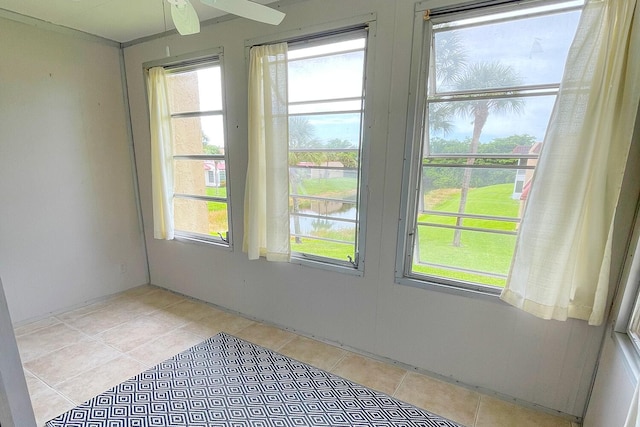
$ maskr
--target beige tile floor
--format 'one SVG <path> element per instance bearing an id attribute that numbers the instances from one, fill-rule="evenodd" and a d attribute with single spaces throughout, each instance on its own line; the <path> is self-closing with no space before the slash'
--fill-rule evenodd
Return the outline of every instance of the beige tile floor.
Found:
<path id="1" fill-rule="evenodd" d="M 239 316 L 152 286 L 143 286 L 97 303 L 16 328 L 16 336 L 35 413 L 39 425 L 148 368 L 184 350 L 221 331 L 226 332 L 362 384 L 451 419 L 468 427 L 532 426 L 555 427 L 578 427 L 568 420 L 525 408 L 405 369 Z"/>

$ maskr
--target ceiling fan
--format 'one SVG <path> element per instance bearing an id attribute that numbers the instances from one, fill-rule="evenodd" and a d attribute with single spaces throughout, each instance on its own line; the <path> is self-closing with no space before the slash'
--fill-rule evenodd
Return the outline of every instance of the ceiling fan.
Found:
<path id="1" fill-rule="evenodd" d="M 199 0 L 204 4 L 222 11 L 249 19 L 273 25 L 278 25 L 285 17 L 284 13 L 249 0 Z M 171 5 L 171 15 L 177 31 L 182 35 L 194 34 L 200 32 L 200 24 L 198 16 L 190 0 L 167 0 Z"/>

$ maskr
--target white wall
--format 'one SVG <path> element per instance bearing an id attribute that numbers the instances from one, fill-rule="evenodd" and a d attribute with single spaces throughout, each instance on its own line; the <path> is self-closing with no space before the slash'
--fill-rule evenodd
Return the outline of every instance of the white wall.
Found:
<path id="1" fill-rule="evenodd" d="M 13 321 L 20 322 L 148 282 L 143 242 L 137 215 L 132 174 L 120 69 L 119 48 L 0 18 L 0 161 L 0 270 Z"/>
<path id="2" fill-rule="evenodd" d="M 560 322 L 539 320 L 510 307 L 495 299 L 476 298 L 394 284 L 395 257 L 405 134 L 414 2 L 409 0 L 350 0 L 348 8 L 342 0 L 310 0 L 284 6 L 288 16 L 279 28 L 238 19 L 203 27 L 201 34 L 185 37 L 174 35 L 127 47 L 125 55 L 146 236 L 152 236 L 152 222 L 149 132 L 142 63 L 165 57 L 166 46 L 176 55 L 223 46 L 226 82 L 231 190 L 235 249 L 231 251 L 204 245 L 147 239 L 152 283 L 221 305 L 270 322 L 396 360 L 475 386 L 578 417 L 583 414 L 603 330 L 579 321 Z M 377 14 L 376 48 L 369 55 L 374 64 L 374 91 L 366 95 L 374 97 L 372 114 L 374 119 L 370 155 L 369 206 L 367 221 L 365 276 L 358 277 L 292 264 L 268 263 L 262 260 L 249 262 L 241 251 L 244 185 L 247 161 L 246 80 L 245 40 L 369 13 Z"/>

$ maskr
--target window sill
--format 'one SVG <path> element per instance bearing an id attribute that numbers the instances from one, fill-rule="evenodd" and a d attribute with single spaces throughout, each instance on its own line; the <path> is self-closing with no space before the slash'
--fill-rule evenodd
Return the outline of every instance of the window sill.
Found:
<path id="1" fill-rule="evenodd" d="M 228 251 L 232 251 L 232 245 L 221 241 L 220 242 L 211 240 L 200 239 L 196 237 L 180 236 L 177 235 L 173 238 L 176 242 L 192 244 L 204 245 L 210 247 L 214 247 L 227 250 Z"/>
<path id="2" fill-rule="evenodd" d="M 395 282 L 400 285 L 435 291 L 440 292 L 477 299 L 484 299 L 490 301 L 495 301 L 500 302 L 502 301 L 498 298 L 501 292 L 501 288 L 490 289 L 478 287 L 479 288 L 466 288 L 453 286 L 404 276 L 396 276 Z"/>
<path id="3" fill-rule="evenodd" d="M 612 332 L 612 337 L 615 343 L 622 352 L 628 373 L 633 376 L 636 381 L 640 378 L 640 355 L 626 333 L 616 332 Z"/>
<path id="4" fill-rule="evenodd" d="M 310 267 L 331 271 L 339 273 L 362 277 L 364 274 L 363 270 L 354 268 L 350 266 L 334 264 L 317 260 L 309 259 L 301 257 L 292 257 L 290 261 L 291 264 L 295 264 Z"/>

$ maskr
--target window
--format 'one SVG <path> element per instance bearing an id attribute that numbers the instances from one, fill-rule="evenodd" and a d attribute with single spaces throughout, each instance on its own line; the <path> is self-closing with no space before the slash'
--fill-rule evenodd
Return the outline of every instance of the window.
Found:
<path id="1" fill-rule="evenodd" d="M 362 229 L 363 205 L 361 198 L 363 183 L 363 146 L 365 74 L 367 31 L 362 29 L 328 37 L 309 38 L 301 42 L 291 42 L 288 49 L 289 143 L 290 222 L 292 257 L 359 268 Z"/>
<path id="2" fill-rule="evenodd" d="M 580 17 L 581 1 L 550 5 L 532 2 L 511 7 L 507 5 L 465 10 L 426 10 L 418 11 L 416 29 L 423 34 L 416 39 L 414 50 L 413 81 L 418 93 L 412 101 L 416 112 L 408 131 L 407 156 L 412 162 L 405 169 L 403 197 L 407 215 L 402 220 L 397 279 L 420 286 L 431 283 L 497 294 L 504 287 L 512 259 L 519 225 L 523 214 L 536 165 L 560 83 L 568 51 Z"/>
<path id="3" fill-rule="evenodd" d="M 626 332 L 631 340 L 636 350 L 640 353 L 640 214 L 640 203 L 636 208 L 635 224 L 630 239 L 630 243 L 620 283 L 624 288 L 623 296 L 619 299 L 621 308 L 618 315 L 618 319 L 615 326 L 615 330 L 622 332 Z"/>
<path id="4" fill-rule="evenodd" d="M 173 131 L 173 173 L 174 181 L 173 200 L 175 231 L 176 237 L 228 245 L 230 225 L 230 207 L 228 193 L 226 146 L 222 83 L 222 71 L 219 58 L 191 63 L 184 63 L 165 67 L 170 101 L 171 122 Z"/>
<path id="5" fill-rule="evenodd" d="M 627 332 L 634 345 L 636 349 L 640 352 L 640 309 L 637 298 L 634 306 L 632 315 L 629 323 Z"/>

